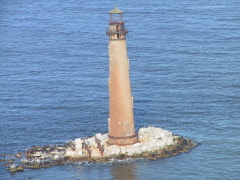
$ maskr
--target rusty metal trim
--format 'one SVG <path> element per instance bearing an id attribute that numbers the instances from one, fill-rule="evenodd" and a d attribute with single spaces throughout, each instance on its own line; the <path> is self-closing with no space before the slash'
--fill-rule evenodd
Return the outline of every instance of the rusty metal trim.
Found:
<path id="1" fill-rule="evenodd" d="M 110 143 L 109 141 L 105 142 L 109 145 L 113 145 L 124 146 L 132 145 L 136 143 L 139 143 L 139 140 L 136 140 L 136 141 L 129 143 L 115 144 L 117 143 Z"/>
<path id="2" fill-rule="evenodd" d="M 109 138 L 114 139 L 131 139 L 137 137 L 137 136 L 136 132 L 135 134 L 131 136 L 121 137 L 117 137 L 109 135 L 108 136 Z"/>

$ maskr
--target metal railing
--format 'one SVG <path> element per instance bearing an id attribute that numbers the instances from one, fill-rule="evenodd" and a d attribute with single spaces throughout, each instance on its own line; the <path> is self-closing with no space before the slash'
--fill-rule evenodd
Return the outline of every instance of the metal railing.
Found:
<path id="1" fill-rule="evenodd" d="M 106 28 L 106 34 L 110 35 L 119 34 L 126 34 L 129 32 L 124 28 L 125 29 L 118 32 L 116 31 L 118 30 L 111 30 L 110 28 Z"/>

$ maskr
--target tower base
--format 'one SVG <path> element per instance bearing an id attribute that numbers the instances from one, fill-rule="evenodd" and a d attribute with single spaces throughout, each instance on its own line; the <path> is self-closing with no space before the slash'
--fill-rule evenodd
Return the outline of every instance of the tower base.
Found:
<path id="1" fill-rule="evenodd" d="M 134 144 L 138 142 L 138 139 L 137 134 L 133 134 L 135 135 L 124 137 L 116 137 L 109 135 L 108 136 L 109 138 L 107 142 L 108 145 L 116 145 L 123 146 L 130 145 Z"/>

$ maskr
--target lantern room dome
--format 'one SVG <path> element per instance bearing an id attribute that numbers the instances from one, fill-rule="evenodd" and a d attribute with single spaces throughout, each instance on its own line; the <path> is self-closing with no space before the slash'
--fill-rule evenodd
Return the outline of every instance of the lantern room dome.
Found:
<path id="1" fill-rule="evenodd" d="M 124 12 L 122 11 L 115 6 L 114 9 L 109 12 L 111 14 L 122 14 Z"/>

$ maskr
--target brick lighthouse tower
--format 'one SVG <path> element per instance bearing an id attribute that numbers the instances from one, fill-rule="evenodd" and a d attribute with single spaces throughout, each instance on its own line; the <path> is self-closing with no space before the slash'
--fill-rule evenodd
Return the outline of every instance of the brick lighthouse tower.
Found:
<path id="1" fill-rule="evenodd" d="M 133 99 L 131 93 L 130 81 L 129 72 L 129 63 L 127 54 L 126 39 L 126 35 L 128 32 L 124 26 L 124 22 L 122 19 L 122 11 L 116 8 L 116 5 L 115 8 L 109 12 L 110 18 L 109 27 L 106 32 L 109 37 L 109 117 L 108 121 L 109 129 L 109 136 L 108 144 L 113 145 L 129 145 L 138 142 L 137 133 L 136 135 L 134 125 L 133 106 Z"/>

